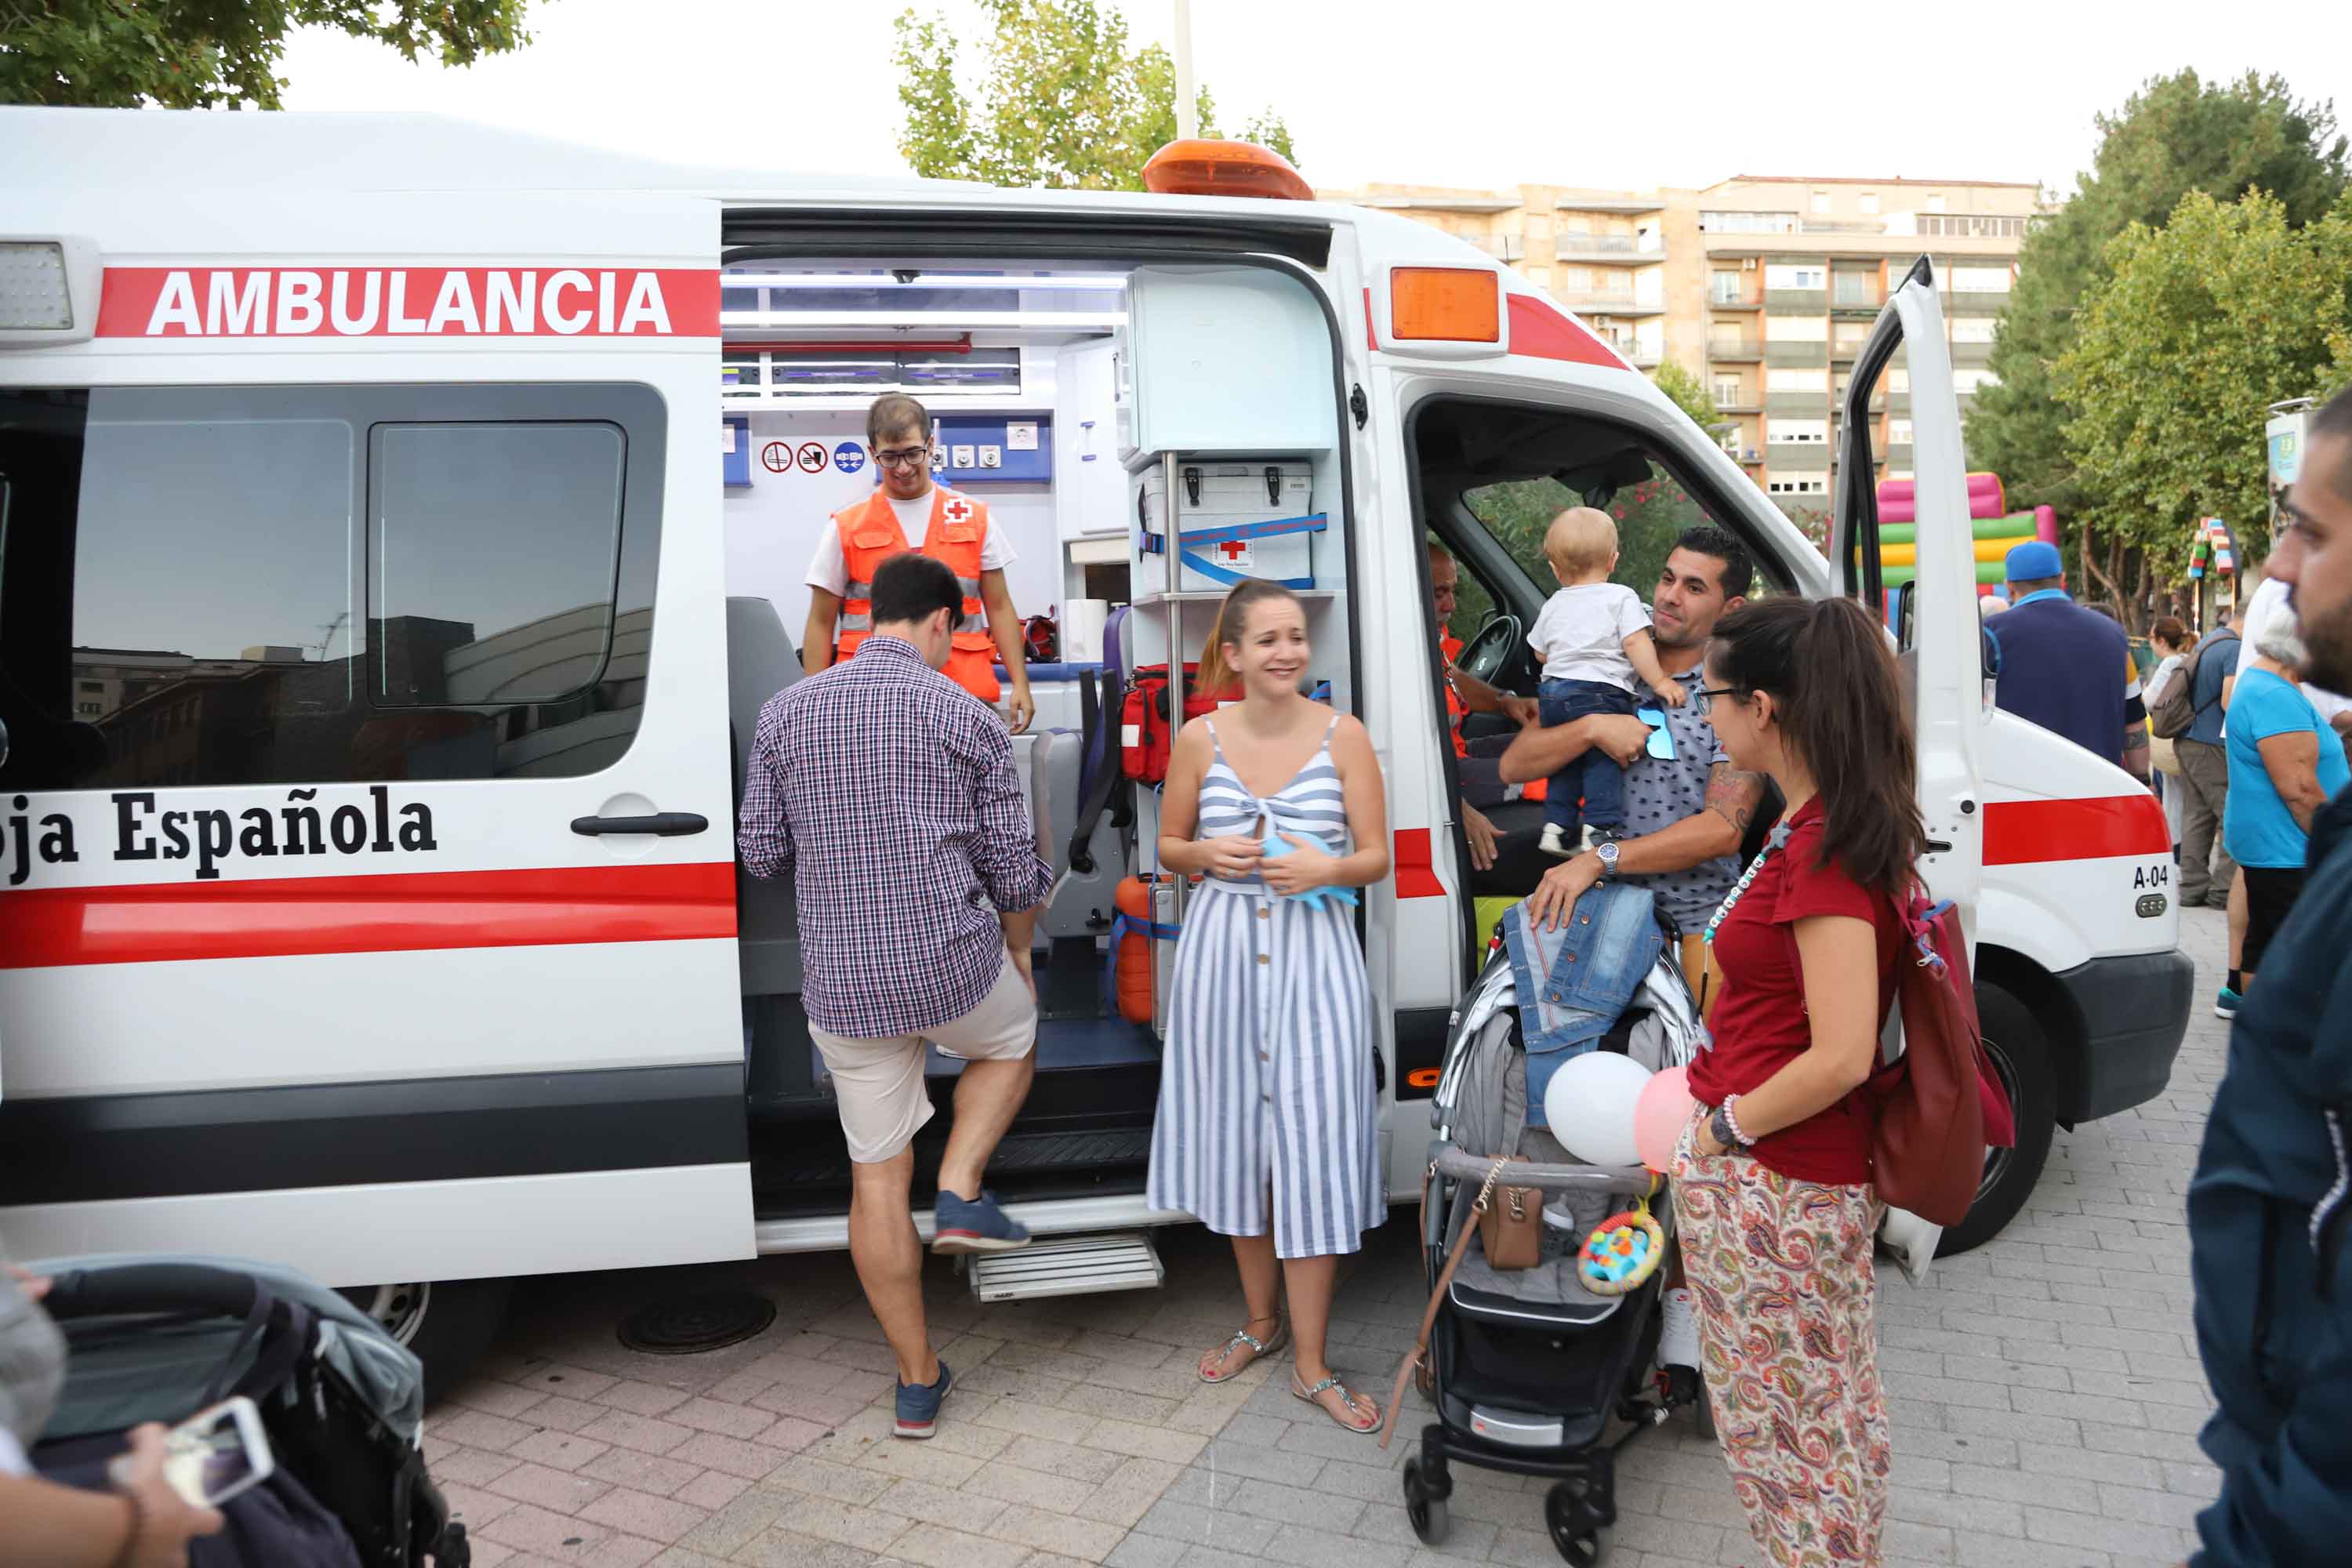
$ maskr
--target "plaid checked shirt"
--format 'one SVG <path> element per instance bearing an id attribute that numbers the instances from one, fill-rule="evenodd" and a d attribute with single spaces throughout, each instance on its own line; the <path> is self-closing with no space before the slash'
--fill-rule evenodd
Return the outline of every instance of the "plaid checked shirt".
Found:
<path id="1" fill-rule="evenodd" d="M 864 642 L 856 657 L 795 683 L 766 703 L 758 724 L 738 829 L 741 863 L 755 877 L 794 874 L 803 968 L 803 1003 L 810 1021 L 833 1034 L 869 1040 L 919 1033 L 971 1012 L 999 976 L 1005 945 L 997 915 L 1041 905 L 1053 881 L 1021 795 L 1009 735 L 996 714 L 926 664 L 910 643 L 880 635 Z"/>

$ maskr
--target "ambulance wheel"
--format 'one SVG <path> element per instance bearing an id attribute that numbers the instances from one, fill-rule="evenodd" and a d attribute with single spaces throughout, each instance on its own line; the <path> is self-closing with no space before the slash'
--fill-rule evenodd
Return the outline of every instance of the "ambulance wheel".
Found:
<path id="1" fill-rule="evenodd" d="M 504 1278 L 438 1282 L 403 1282 L 343 1289 L 342 1295 L 376 1321 L 391 1337 L 418 1356 L 424 1366 L 424 1389 L 428 1406 L 457 1387 L 488 1347 L 503 1320 L 511 1283 Z"/>
<path id="2" fill-rule="evenodd" d="M 1409 1521 L 1418 1538 L 1425 1544 L 1437 1545 L 1446 1538 L 1450 1528 L 1447 1503 L 1444 1499 L 1433 1496 L 1423 1477 L 1419 1458 L 1407 1459 L 1402 1470 L 1402 1485 Z"/>
<path id="3" fill-rule="evenodd" d="M 2055 1129 L 2055 1094 L 2049 1038 L 2023 1003 L 2000 984 L 1979 981 L 1974 988 L 1981 1030 L 1990 1060 L 2009 1096 L 2016 1122 L 2017 1142 L 2013 1149 L 1989 1150 L 1979 1194 L 1961 1224 L 1944 1230 L 1936 1250 L 1939 1258 L 1970 1250 L 1995 1237 L 2026 1205 L 2047 1160 Z"/>

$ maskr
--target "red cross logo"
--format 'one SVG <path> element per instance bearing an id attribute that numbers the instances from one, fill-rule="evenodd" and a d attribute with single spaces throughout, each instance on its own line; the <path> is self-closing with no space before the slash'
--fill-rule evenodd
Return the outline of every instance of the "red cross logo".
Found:
<path id="1" fill-rule="evenodd" d="M 1245 542 L 1236 541 L 1225 541 L 1219 543 L 1218 548 L 1225 559 L 1230 562 L 1237 562 L 1247 557 L 1249 553 L 1249 546 Z"/>
<path id="2" fill-rule="evenodd" d="M 941 512 L 945 521 L 954 523 L 961 523 L 970 520 L 973 514 L 973 508 L 966 499 L 959 496 L 947 500 Z"/>

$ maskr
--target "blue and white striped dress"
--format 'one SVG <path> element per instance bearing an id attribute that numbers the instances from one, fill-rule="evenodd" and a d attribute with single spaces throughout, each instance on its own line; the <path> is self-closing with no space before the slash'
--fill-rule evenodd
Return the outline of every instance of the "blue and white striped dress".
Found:
<path id="1" fill-rule="evenodd" d="M 1238 879 L 1204 879 L 1190 906 L 1174 953 L 1166 1042 L 1148 1187 L 1153 1207 L 1188 1212 L 1222 1236 L 1264 1236 L 1271 1220 L 1277 1256 L 1286 1258 L 1351 1253 L 1387 1215 L 1379 1151 L 1369 983 L 1349 907 L 1328 900 L 1321 908 L 1272 893 L 1256 875 Z M 1217 750 L 1201 788 L 1196 837 L 1262 836 L 1261 820 L 1336 855 L 1346 854 L 1349 836 L 1342 789 L 1327 731 L 1322 748 L 1277 794 L 1262 800 L 1252 794 Z"/>

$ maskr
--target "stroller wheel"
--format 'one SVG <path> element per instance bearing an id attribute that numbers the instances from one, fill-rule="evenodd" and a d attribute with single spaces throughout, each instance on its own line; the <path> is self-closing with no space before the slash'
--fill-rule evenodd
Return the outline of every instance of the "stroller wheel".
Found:
<path id="1" fill-rule="evenodd" d="M 1442 1498 L 1433 1496 L 1423 1474 L 1418 1458 L 1407 1460 L 1402 1470 L 1402 1486 L 1409 1520 L 1418 1538 L 1426 1544 L 1436 1545 L 1444 1540 L 1450 1529 L 1447 1502 Z"/>
<path id="2" fill-rule="evenodd" d="M 1595 1568 L 1602 1554 L 1598 1531 L 1591 1528 L 1590 1505 L 1571 1496 L 1566 1484 L 1553 1487 L 1546 1495 L 1545 1516 L 1549 1532 L 1562 1559 L 1575 1568 Z"/>

